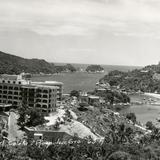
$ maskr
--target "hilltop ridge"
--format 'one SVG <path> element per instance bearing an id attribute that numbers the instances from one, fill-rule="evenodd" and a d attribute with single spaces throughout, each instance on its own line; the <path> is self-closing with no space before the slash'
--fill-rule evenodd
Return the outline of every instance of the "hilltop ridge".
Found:
<path id="1" fill-rule="evenodd" d="M 65 71 L 70 71 L 72 72 L 76 70 L 73 66 L 69 64 L 62 66 L 56 66 L 55 64 L 51 63 L 48 62 L 43 59 L 28 59 L 13 55 L 0 51 L 0 74 L 18 74 L 22 72 L 26 72 L 34 74 L 44 73 L 45 74 L 50 74 L 57 73 Z"/>

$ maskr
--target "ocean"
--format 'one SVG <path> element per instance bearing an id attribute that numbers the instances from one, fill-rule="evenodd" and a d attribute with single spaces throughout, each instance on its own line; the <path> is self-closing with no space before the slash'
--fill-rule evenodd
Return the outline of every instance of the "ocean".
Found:
<path id="1" fill-rule="evenodd" d="M 32 81 L 59 81 L 64 83 L 64 93 L 69 93 L 73 90 L 79 90 L 92 91 L 95 87 L 96 82 L 109 72 L 115 70 L 126 71 L 130 71 L 134 69 L 140 68 L 141 67 L 131 66 L 126 66 L 102 65 L 102 68 L 103 66 L 105 72 L 103 73 L 95 73 L 91 74 L 83 72 L 69 73 L 61 73 L 56 75 L 46 76 L 38 76 L 32 77 Z M 86 64 L 73 64 L 74 67 L 79 68 L 86 69 L 88 65 Z"/>
<path id="2" fill-rule="evenodd" d="M 70 73 L 63 73 L 55 75 L 47 76 L 38 76 L 32 77 L 32 80 L 35 81 L 51 81 L 49 80 L 55 81 L 59 81 L 64 83 L 64 93 L 70 93 L 70 91 L 74 90 L 93 91 L 95 87 L 96 82 L 105 75 L 109 72 L 115 70 L 126 71 L 130 71 L 134 69 L 138 69 L 142 67 L 130 66 L 116 66 L 106 65 L 102 65 L 105 71 L 104 73 L 99 73 L 89 74 L 84 72 Z M 159 115 L 160 111 L 160 106 L 146 105 L 133 105 L 128 108 L 123 110 L 122 113 L 128 113 L 133 112 L 136 114 L 137 118 L 138 121 L 144 124 L 148 121 L 152 121 L 156 123 L 156 119 Z M 72 64 L 76 67 L 79 67 L 84 69 L 88 66 L 85 64 Z"/>
<path id="3" fill-rule="evenodd" d="M 138 123 L 139 121 L 142 124 L 146 124 L 146 122 L 151 121 L 155 124 L 157 124 L 157 120 L 155 119 L 160 118 L 160 106 L 153 105 L 147 104 L 143 104 L 145 105 L 133 105 L 128 108 L 125 109 L 120 112 L 123 113 L 135 113 Z"/>
<path id="4" fill-rule="evenodd" d="M 160 116 L 160 106 L 158 105 L 148 104 L 136 105 L 138 104 L 134 104 L 130 106 L 131 107 L 126 108 L 120 112 L 123 114 L 127 113 L 131 113 L 131 112 L 136 114 L 137 120 L 137 121 L 143 123 L 141 124 L 146 124 L 146 122 L 151 121 L 155 124 L 157 124 L 157 122 L 156 118 L 159 118 Z M 144 97 L 146 100 L 151 99 L 149 98 L 155 99 L 155 98 L 142 95 L 131 95 L 130 98 L 131 98 L 131 102 L 140 101 L 138 102 L 143 102 Z M 160 99 L 156 99 L 157 103 L 160 103 Z"/>

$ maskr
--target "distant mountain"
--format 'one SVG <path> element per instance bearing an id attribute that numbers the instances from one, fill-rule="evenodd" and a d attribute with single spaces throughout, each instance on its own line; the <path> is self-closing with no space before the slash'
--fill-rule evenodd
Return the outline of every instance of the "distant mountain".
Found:
<path id="1" fill-rule="evenodd" d="M 52 63 L 50 63 L 42 59 L 27 59 L 17 56 L 5 53 L 0 51 L 0 74 L 18 74 L 22 72 L 25 72 L 35 74 L 43 73 L 46 74 L 50 74 L 68 71 L 72 72 L 75 71 L 74 67 L 71 65 L 70 64 L 62 66 L 56 66 Z"/>

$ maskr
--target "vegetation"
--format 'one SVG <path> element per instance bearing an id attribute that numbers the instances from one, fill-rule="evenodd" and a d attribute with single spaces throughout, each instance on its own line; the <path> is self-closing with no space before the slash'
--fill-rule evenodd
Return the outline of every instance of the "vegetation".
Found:
<path id="1" fill-rule="evenodd" d="M 135 113 L 127 113 L 126 116 L 127 119 L 130 120 L 135 124 L 137 122 Z"/>
<path id="2" fill-rule="evenodd" d="M 78 117 L 78 121 L 80 121 L 90 128 L 94 134 L 96 133 L 105 137 L 104 142 L 94 142 L 91 138 L 81 139 L 78 143 L 77 137 L 73 137 L 72 143 L 55 144 L 47 145 L 42 142 L 38 142 L 28 139 L 28 142 L 26 146 L 21 143 L 16 143 L 18 144 L 14 146 L 10 145 L 5 145 L 5 143 L 0 143 L 0 159 L 5 160 L 13 159 L 14 160 L 62 160 L 156 160 L 160 159 L 160 129 L 152 126 L 152 130 L 151 133 L 146 133 L 138 129 L 133 125 L 126 122 L 126 117 L 134 122 L 136 122 L 136 118 L 134 114 L 128 114 L 125 118 L 114 114 L 111 110 L 106 109 L 104 105 L 104 108 L 100 109 L 96 107 L 93 111 L 88 110 L 83 113 L 74 107 L 74 111 Z M 22 122 L 22 126 L 27 124 L 26 117 L 32 117 L 32 122 L 35 122 L 35 118 L 39 119 L 40 116 L 36 116 L 37 114 L 33 111 L 29 112 L 30 116 L 29 115 L 26 107 L 24 105 L 23 109 L 19 109 L 20 117 L 19 121 Z M 151 126 L 150 122 L 145 125 L 147 126 Z M 39 122 L 42 123 L 41 119 Z M 1 141 L 4 139 L 0 139 Z"/>
<path id="3" fill-rule="evenodd" d="M 89 104 L 85 102 L 81 102 L 83 103 L 79 103 L 80 108 L 79 106 L 78 110 L 83 111 L 87 111 L 89 106 Z"/>
<path id="4" fill-rule="evenodd" d="M 87 67 L 86 70 L 88 72 L 100 72 L 104 71 L 104 68 L 99 65 L 91 65 Z"/>
<path id="5" fill-rule="evenodd" d="M 75 67 L 74 66 L 70 64 L 65 64 L 67 65 L 55 66 L 55 71 L 56 73 L 67 72 L 76 72 L 77 71 Z"/>
<path id="6" fill-rule="evenodd" d="M 113 90 L 115 91 L 108 90 L 104 90 L 106 91 L 100 92 L 94 91 L 93 94 L 100 97 L 104 98 L 105 101 L 110 103 L 112 105 L 114 103 L 130 103 L 130 97 L 126 94 L 122 92 L 117 91 Z"/>
<path id="7" fill-rule="evenodd" d="M 151 121 L 148 121 L 146 124 L 146 128 L 150 130 L 154 130 L 155 128 L 155 127 Z"/>
<path id="8" fill-rule="evenodd" d="M 43 114 L 39 109 L 35 108 L 30 108 L 25 105 L 22 105 L 24 106 L 18 108 L 19 119 L 18 117 L 17 123 L 21 128 L 22 130 L 26 125 L 26 127 L 30 127 L 34 126 L 32 127 L 39 125 L 41 125 L 47 121 L 44 119 L 44 115 Z"/>
<path id="9" fill-rule="evenodd" d="M 45 60 L 41 59 L 26 59 L 16 56 L 4 53 L 5 52 L 0 52 L 0 74 L 19 74 L 23 72 L 35 74 L 43 73 L 46 74 L 58 73 L 66 71 L 70 71 L 73 72 L 77 70 L 70 64 L 69 64 L 62 66 L 57 66 L 52 63 L 46 62 Z"/>
<path id="10" fill-rule="evenodd" d="M 79 91 L 75 90 L 72 90 L 70 93 L 70 97 L 74 97 L 72 96 L 79 98 L 80 94 L 79 95 Z"/>
<path id="11" fill-rule="evenodd" d="M 93 142 L 90 138 L 86 139 L 80 140 L 80 143 L 72 143 L 56 144 L 52 144 L 48 146 L 42 143 L 37 143 L 33 141 L 29 141 L 32 143 L 28 143 L 27 146 L 21 145 L 12 146 L 2 145 L 0 147 L 0 159 L 5 160 L 10 160 L 8 159 L 17 160 L 52 160 L 50 159 L 57 160 L 156 160 L 160 159 L 160 130 L 156 128 L 149 134 L 142 134 L 139 138 L 135 138 L 136 132 L 122 123 L 118 125 L 110 125 L 110 132 L 107 134 L 103 143 L 97 142 Z"/>
<path id="12" fill-rule="evenodd" d="M 133 91 L 152 92 L 156 92 L 160 93 L 160 81 L 157 79 L 153 78 L 154 74 L 159 71 L 160 67 L 160 65 L 157 65 L 157 67 L 153 66 L 148 66 L 142 69 L 136 69 L 132 71 L 126 72 L 117 71 L 112 71 L 107 75 L 106 75 L 99 81 L 102 82 L 106 82 L 110 84 L 112 88 L 112 86 L 117 86 L 121 89 L 128 91 Z"/>
<path id="13" fill-rule="evenodd" d="M 74 66 L 70 64 L 66 64 L 65 67 L 67 69 L 72 72 L 76 72 L 76 68 L 74 67 L 72 67 Z"/>

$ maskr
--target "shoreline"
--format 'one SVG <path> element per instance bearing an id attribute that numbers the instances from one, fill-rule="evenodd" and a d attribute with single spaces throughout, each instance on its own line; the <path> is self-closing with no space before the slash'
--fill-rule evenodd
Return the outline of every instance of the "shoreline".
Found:
<path id="1" fill-rule="evenodd" d="M 159 99 L 160 99 L 160 94 L 152 93 L 146 93 L 148 92 L 144 93 L 144 95 L 152 97 Z"/>

